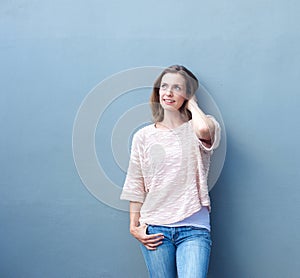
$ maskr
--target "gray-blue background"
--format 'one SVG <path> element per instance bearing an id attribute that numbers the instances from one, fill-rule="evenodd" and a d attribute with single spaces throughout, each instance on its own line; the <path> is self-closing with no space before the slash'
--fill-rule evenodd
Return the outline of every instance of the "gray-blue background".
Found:
<path id="1" fill-rule="evenodd" d="M 300 135 L 299 121 L 300 33 L 300 2 L 295 0 L 194 1 L 145 1 L 21 0 L 14 1 L 2 0 L 0 4 L 0 65 L 1 87 L 0 120 L 1 125 L 0 244 L 0 277 L 147 277 L 145 266 L 136 241 L 128 233 L 128 214 L 111 208 L 101 203 L 87 191 L 77 174 L 72 155 L 72 126 L 80 104 L 88 92 L 103 79 L 121 70 L 141 66 L 163 66 L 177 63 L 184 64 L 197 74 L 220 108 L 226 127 L 228 144 L 226 162 L 220 179 L 211 192 L 213 205 L 212 226 L 213 246 L 209 277 L 224 278 L 256 277 L 260 278 L 299 277 L 300 259 L 299 145 Z M 107 149 L 102 155 L 110 155 L 111 150 Z"/>

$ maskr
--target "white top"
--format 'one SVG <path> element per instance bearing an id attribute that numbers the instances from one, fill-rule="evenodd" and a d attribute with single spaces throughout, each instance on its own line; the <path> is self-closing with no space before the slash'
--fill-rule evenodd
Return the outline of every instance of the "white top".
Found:
<path id="1" fill-rule="evenodd" d="M 219 144 L 220 138 L 220 127 L 218 123 L 212 116 L 207 116 L 212 119 L 215 125 L 215 131 L 213 145 L 209 148 L 205 147 L 202 142 L 198 139 L 193 129 L 191 121 L 189 121 L 172 130 L 165 130 L 156 128 L 153 124 L 144 127 L 137 131 L 133 137 L 130 160 L 126 178 L 121 197 L 121 199 L 143 203 L 140 213 L 140 223 L 159 225 L 171 224 L 182 220 L 190 216 L 201 209 L 203 205 L 210 207 L 210 200 L 208 191 L 207 180 L 210 162 L 210 158 L 213 151 Z"/>
<path id="2" fill-rule="evenodd" d="M 210 231 L 211 230 L 210 223 L 210 219 L 209 212 L 207 207 L 202 207 L 200 211 L 198 211 L 190 216 L 182 220 L 175 223 L 170 224 L 166 224 L 163 226 L 170 227 L 174 227 L 191 226 L 200 228 L 204 228 Z"/>

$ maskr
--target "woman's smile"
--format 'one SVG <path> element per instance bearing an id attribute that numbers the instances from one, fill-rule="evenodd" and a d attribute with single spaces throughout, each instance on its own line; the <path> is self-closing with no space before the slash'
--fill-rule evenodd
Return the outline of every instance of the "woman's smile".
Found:
<path id="1" fill-rule="evenodd" d="M 166 109 L 179 110 L 186 99 L 186 89 L 185 80 L 182 76 L 182 75 L 175 73 L 167 73 L 162 78 L 159 92 L 160 96 L 160 102 L 163 108 Z"/>
<path id="2" fill-rule="evenodd" d="M 171 105 L 171 104 L 175 103 L 175 100 L 171 99 L 163 99 L 163 100 L 167 105 Z"/>

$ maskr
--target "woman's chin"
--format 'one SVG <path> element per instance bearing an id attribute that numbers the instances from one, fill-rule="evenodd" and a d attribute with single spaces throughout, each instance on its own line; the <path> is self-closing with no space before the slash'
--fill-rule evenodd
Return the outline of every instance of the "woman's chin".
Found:
<path id="1" fill-rule="evenodd" d="M 177 107 L 175 107 L 167 105 L 168 106 L 164 105 L 162 106 L 165 111 L 175 112 L 178 111 Z"/>

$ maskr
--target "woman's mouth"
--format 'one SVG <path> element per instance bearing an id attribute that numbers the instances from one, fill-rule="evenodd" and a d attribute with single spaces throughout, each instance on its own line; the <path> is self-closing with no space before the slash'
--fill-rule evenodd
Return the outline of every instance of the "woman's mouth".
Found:
<path id="1" fill-rule="evenodd" d="M 175 100 L 169 99 L 163 99 L 163 101 L 167 104 L 171 104 L 175 102 Z"/>

